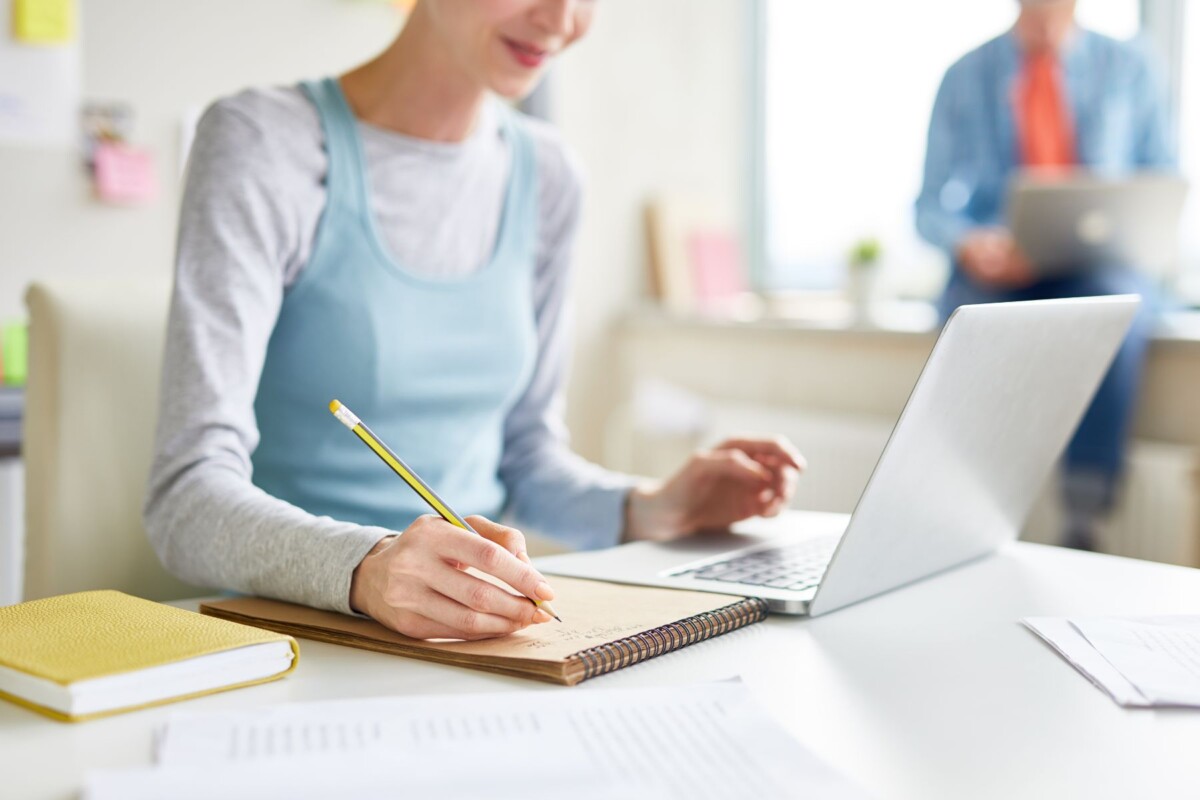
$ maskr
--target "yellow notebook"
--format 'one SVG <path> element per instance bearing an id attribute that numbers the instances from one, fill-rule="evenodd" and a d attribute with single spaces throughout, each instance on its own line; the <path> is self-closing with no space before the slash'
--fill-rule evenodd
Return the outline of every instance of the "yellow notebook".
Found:
<path id="1" fill-rule="evenodd" d="M 293 638 L 191 612 L 112 591 L 90 591 L 42 599 L 0 608 L 0 697 L 60 720 L 77 721 L 274 680 L 293 671 L 300 653 Z"/>
<path id="2" fill-rule="evenodd" d="M 564 620 L 532 626 L 509 636 L 476 642 L 415 640 L 388 629 L 373 621 L 250 596 L 202 604 L 200 612 L 305 638 L 448 664 L 571 685 L 735 630 L 766 618 L 768 609 L 764 600 L 727 595 L 627 585 L 555 576 L 555 608 Z"/>

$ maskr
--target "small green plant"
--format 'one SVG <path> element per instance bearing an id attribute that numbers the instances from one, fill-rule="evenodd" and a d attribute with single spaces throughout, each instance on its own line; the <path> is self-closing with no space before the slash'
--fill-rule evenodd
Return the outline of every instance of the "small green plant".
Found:
<path id="1" fill-rule="evenodd" d="M 881 243 L 877 238 L 869 237 L 858 240 L 851 249 L 849 255 L 849 266 L 856 269 L 866 269 L 875 265 L 880 258 L 882 251 Z"/>

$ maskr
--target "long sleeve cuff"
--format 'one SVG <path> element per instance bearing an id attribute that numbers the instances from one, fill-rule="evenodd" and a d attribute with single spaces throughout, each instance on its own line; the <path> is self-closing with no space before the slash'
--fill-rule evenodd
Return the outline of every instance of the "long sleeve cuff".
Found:
<path id="1" fill-rule="evenodd" d="M 576 549 L 585 550 L 600 549 L 614 546 L 619 543 L 624 529 L 626 503 L 630 490 L 639 482 L 634 477 L 609 473 L 600 480 L 583 490 L 572 491 L 564 487 L 542 487 L 537 500 L 515 503 L 509 510 L 515 524 Z"/>
<path id="2" fill-rule="evenodd" d="M 350 604 L 350 592 L 354 570 L 375 545 L 383 538 L 396 535 L 395 531 L 380 528 L 355 526 L 329 543 L 329 548 L 325 555 L 328 559 L 328 569 L 318 572 L 315 583 L 313 599 L 318 601 L 305 604 L 324 608 L 355 616 L 362 616 L 353 611 Z"/>
<path id="3" fill-rule="evenodd" d="M 618 482 L 610 486 L 599 487 L 581 496 L 573 509 L 569 543 L 583 550 L 601 549 L 614 546 L 620 542 L 624 529 L 627 500 L 630 492 L 636 482 L 632 480 Z"/>

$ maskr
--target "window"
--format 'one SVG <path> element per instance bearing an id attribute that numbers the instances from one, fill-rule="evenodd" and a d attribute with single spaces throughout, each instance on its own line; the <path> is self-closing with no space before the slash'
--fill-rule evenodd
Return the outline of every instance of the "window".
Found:
<path id="1" fill-rule="evenodd" d="M 944 72 L 959 56 L 1010 27 L 1017 9 L 1014 0 L 919 0 L 913 4 L 882 0 L 828 3 L 763 0 L 764 29 L 762 164 L 762 282 L 766 288 L 832 289 L 841 285 L 848 251 L 859 239 L 874 238 L 881 242 L 884 281 L 894 294 L 929 298 L 939 291 L 947 269 L 942 254 L 921 242 L 914 229 L 912 206 L 920 187 L 928 123 L 934 97 Z M 1139 0 L 1079 0 L 1080 24 L 1123 39 L 1138 33 Z M 1200 159 L 1200 125 L 1193 124 L 1197 143 L 1193 159 Z M 1193 103 L 1193 117 L 1200 113 L 1200 103 Z M 1200 88 L 1200 75 L 1191 84 Z"/>

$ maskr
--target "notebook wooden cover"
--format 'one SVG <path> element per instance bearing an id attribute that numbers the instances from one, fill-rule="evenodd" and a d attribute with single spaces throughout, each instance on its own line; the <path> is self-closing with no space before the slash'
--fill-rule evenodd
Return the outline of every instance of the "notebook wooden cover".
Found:
<path id="1" fill-rule="evenodd" d="M 764 600 L 708 593 L 626 585 L 555 576 L 553 580 L 557 596 L 553 605 L 564 621 L 535 625 L 507 637 L 476 642 L 416 640 L 391 631 L 375 621 L 261 598 L 236 598 L 201 604 L 202 613 L 299 637 L 421 659 L 569 685 L 711 638 L 766 618 L 768 608 Z"/>

